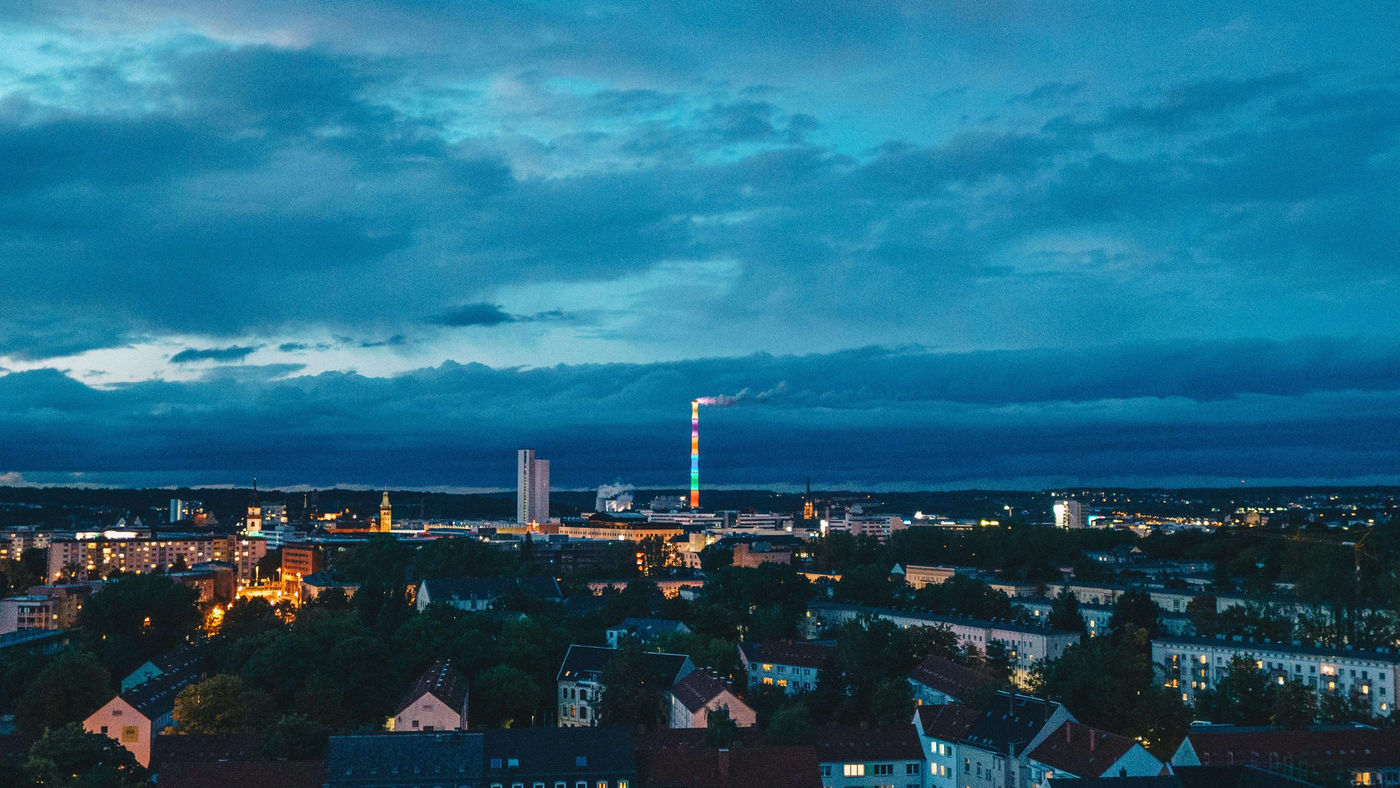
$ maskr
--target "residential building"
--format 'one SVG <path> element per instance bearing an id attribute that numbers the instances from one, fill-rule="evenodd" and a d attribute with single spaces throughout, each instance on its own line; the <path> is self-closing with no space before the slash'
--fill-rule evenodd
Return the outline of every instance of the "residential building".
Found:
<path id="1" fill-rule="evenodd" d="M 750 691 L 756 691 L 765 686 L 776 686 L 789 695 L 813 690 L 817 687 L 818 674 L 831 658 L 833 650 L 830 646 L 809 642 L 786 640 L 768 640 L 754 643 L 740 643 L 738 648 L 741 664 L 747 676 L 747 685 Z"/>
<path id="2" fill-rule="evenodd" d="M 529 577 L 519 578 L 497 577 L 428 578 L 420 582 L 416 592 L 415 605 L 420 612 L 426 610 L 431 604 L 442 604 L 464 611 L 482 611 L 491 609 L 507 594 L 515 591 L 534 598 L 551 601 L 560 601 L 562 595 L 555 579 L 551 577 Z"/>
<path id="3" fill-rule="evenodd" d="M 1199 692 L 1212 686 L 1222 677 L 1235 657 L 1248 657 L 1276 683 L 1294 681 L 1313 689 L 1321 695 L 1340 694 L 1365 707 L 1373 717 L 1390 716 L 1395 708 L 1400 655 L 1393 652 L 1251 642 L 1238 639 L 1191 637 L 1157 638 L 1152 643 L 1152 658 L 1160 680 L 1166 686 L 1180 691 L 1183 701 L 1193 705 Z"/>
<path id="4" fill-rule="evenodd" d="M 792 554 L 789 550 L 775 549 L 771 544 L 764 542 L 755 542 L 751 544 L 736 544 L 732 553 L 733 566 L 753 568 L 765 563 L 791 564 Z"/>
<path id="5" fill-rule="evenodd" d="M 120 690 L 124 692 L 132 690 L 158 676 L 185 673 L 199 673 L 205 667 L 208 656 L 207 640 L 178 648 L 147 660 L 124 677 L 120 684 Z"/>
<path id="6" fill-rule="evenodd" d="M 143 767 L 150 766 L 153 737 L 173 724 L 174 699 L 180 690 L 199 679 L 200 673 L 195 670 L 183 670 L 159 674 L 130 689 L 123 690 L 84 720 L 83 727 L 89 732 L 109 736 L 131 752 Z"/>
<path id="7" fill-rule="evenodd" d="M 558 725 L 564 727 L 597 726 L 599 722 L 597 705 L 604 687 L 602 677 L 608 665 L 619 653 L 614 649 L 574 644 L 570 646 L 556 678 L 559 708 Z M 642 655 L 646 673 L 643 682 L 664 693 L 696 668 L 687 655 L 644 651 Z"/>
<path id="8" fill-rule="evenodd" d="M 325 760 L 273 760 L 264 755 L 259 737 L 253 734 L 158 734 L 153 743 L 150 769 L 161 788 L 209 788 L 213 786 L 236 786 L 240 788 L 321 788 L 325 783 Z"/>
<path id="9" fill-rule="evenodd" d="M 99 580 L 114 572 L 144 573 L 169 571 L 181 563 L 186 567 L 209 561 L 224 561 L 237 565 L 240 578 L 252 579 L 256 565 L 267 553 L 264 539 L 244 536 L 208 534 L 162 534 L 158 536 L 121 538 L 102 536 L 86 538 L 55 538 L 49 545 L 48 577 L 51 581 L 57 578 L 81 576 Z"/>
<path id="10" fill-rule="evenodd" d="M 828 520 L 826 524 L 826 532 L 847 532 L 854 536 L 867 536 L 886 543 L 893 533 L 908 528 L 908 524 L 899 515 L 865 515 L 847 512 L 838 518 Z"/>
<path id="11" fill-rule="evenodd" d="M 1031 788 L 1049 788 L 1052 779 L 1071 777 L 1156 777 L 1168 770 L 1138 742 L 1130 738 L 1071 721 L 1066 721 L 1042 740 L 1028 755 L 1030 772 L 1028 784 Z"/>
<path id="12" fill-rule="evenodd" d="M 1352 785 L 1400 785 L 1400 730 L 1351 727 L 1321 727 L 1302 730 L 1288 730 L 1277 728 L 1204 725 L 1191 727 L 1169 761 L 1174 769 L 1180 771 L 1193 766 L 1251 766 L 1268 770 L 1295 774 L 1308 767 L 1341 768 L 1349 771 Z"/>
<path id="13" fill-rule="evenodd" d="M 1055 778 L 1051 784 L 1052 788 L 1320 788 L 1316 783 L 1308 782 L 1249 766 L 1196 766 L 1192 767 L 1173 767 L 1173 773 L 1153 777 Z"/>
<path id="14" fill-rule="evenodd" d="M 928 655 L 908 676 L 915 705 L 936 705 L 970 701 L 974 695 L 997 685 L 996 680 L 969 667 L 936 655 Z"/>
<path id="15" fill-rule="evenodd" d="M 558 533 L 571 539 L 580 539 L 614 541 L 639 541 L 651 537 L 656 537 L 668 542 L 674 537 L 685 533 L 684 528 L 677 524 L 650 521 L 642 514 L 631 512 L 608 513 L 600 512 L 584 517 L 570 517 L 561 519 Z"/>
<path id="16" fill-rule="evenodd" d="M 310 602 L 329 592 L 337 591 L 347 599 L 351 599 L 359 589 L 359 584 L 341 581 L 332 572 L 318 572 L 306 576 L 301 579 L 296 597 L 301 603 Z"/>
<path id="17" fill-rule="evenodd" d="M 901 566 L 897 564 L 891 572 L 902 576 L 903 582 L 915 590 L 930 585 L 940 584 L 959 572 L 959 568 L 950 566 L 917 565 L 908 564 Z"/>
<path id="18" fill-rule="evenodd" d="M 1109 629 L 1114 609 L 1113 605 L 1087 604 L 1079 604 L 1079 612 L 1091 637 L 1106 633 Z M 1012 605 L 1026 611 L 1033 622 L 1038 625 L 1047 626 L 1054 603 L 1051 599 L 1031 597 L 1011 598 Z M 1159 613 L 1158 620 L 1161 632 L 1173 636 L 1190 636 L 1195 630 L 1188 615 L 1177 613 Z"/>
<path id="19" fill-rule="evenodd" d="M 466 730 L 468 726 L 468 679 L 451 667 L 449 660 L 438 660 L 423 673 L 412 688 L 404 695 L 388 725 L 388 730 L 400 732 L 421 732 L 455 730 Z"/>
<path id="20" fill-rule="evenodd" d="M 534 449 L 522 449 L 518 451 L 517 475 L 518 479 L 517 512 L 516 521 L 521 524 L 544 523 L 549 521 L 549 460 L 536 459 Z"/>
<path id="21" fill-rule="evenodd" d="M 695 669 L 678 681 L 671 689 L 669 695 L 669 728 L 705 728 L 710 712 L 725 708 L 731 720 L 741 727 L 756 725 L 756 712 L 735 694 L 729 684 L 707 669 Z"/>
<path id="22" fill-rule="evenodd" d="M 60 601 L 53 597 L 29 594 L 0 599 L 0 634 L 32 629 L 53 630 L 68 628 L 59 625 L 59 613 Z"/>
<path id="23" fill-rule="evenodd" d="M 484 734 L 450 731 L 412 734 L 389 733 L 330 737 L 326 755 L 325 788 L 422 788 L 426 786 L 471 786 L 477 788 L 483 785 Z"/>
<path id="24" fill-rule="evenodd" d="M 871 785 L 904 788 L 923 788 L 927 785 L 925 759 L 916 729 L 909 725 L 881 726 L 860 726 L 826 725 L 815 729 L 814 741 L 823 785 L 829 788 L 864 788 Z"/>
<path id="25" fill-rule="evenodd" d="M 1038 662 L 1058 658 L 1069 646 L 1078 642 L 1080 634 L 1015 624 L 870 607 L 816 601 L 808 606 L 808 635 L 816 635 L 825 630 L 841 626 L 864 615 L 869 615 L 889 621 L 899 627 L 933 627 L 946 628 L 954 634 L 962 648 L 985 653 L 989 643 L 999 642 L 1006 646 L 1013 661 L 1014 677 L 1021 681 Z"/>
<path id="26" fill-rule="evenodd" d="M 627 617 L 619 624 L 609 628 L 605 632 L 609 648 L 616 648 L 625 637 L 637 638 L 642 644 L 649 644 L 663 635 L 678 634 L 689 634 L 692 630 L 681 621 L 665 619 Z"/>
<path id="27" fill-rule="evenodd" d="M 10 658 L 25 654 L 47 656 L 66 649 L 72 640 L 70 632 L 63 630 L 21 629 L 16 631 L 0 634 L 0 656 Z"/>
<path id="28" fill-rule="evenodd" d="M 1000 698 L 981 711 L 960 703 L 917 707 L 914 720 L 924 751 L 930 758 L 930 785 L 935 788 L 1024 788 L 1032 776 L 1032 767 L 1029 755 L 1047 736 L 1074 717 L 1060 704 L 1016 694 L 1000 693 Z"/>
<path id="29" fill-rule="evenodd" d="M 488 788 L 634 788 L 638 786 L 635 750 L 635 733 L 632 727 L 558 728 L 518 728 L 492 729 L 485 732 L 484 765 L 480 786 Z"/>

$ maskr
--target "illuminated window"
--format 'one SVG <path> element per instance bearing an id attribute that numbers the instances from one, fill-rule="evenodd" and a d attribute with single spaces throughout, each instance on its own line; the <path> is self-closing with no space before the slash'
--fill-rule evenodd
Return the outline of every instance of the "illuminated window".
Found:
<path id="1" fill-rule="evenodd" d="M 863 777 L 865 774 L 865 766 L 862 762 L 857 764 L 843 764 L 843 773 L 845 777 Z"/>
<path id="2" fill-rule="evenodd" d="M 761 682 L 765 685 L 773 685 L 774 681 L 771 677 L 764 677 Z"/>

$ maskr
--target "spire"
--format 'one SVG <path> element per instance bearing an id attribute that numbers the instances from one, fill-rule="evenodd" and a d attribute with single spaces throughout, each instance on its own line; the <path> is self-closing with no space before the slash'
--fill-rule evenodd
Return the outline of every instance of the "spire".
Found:
<path id="1" fill-rule="evenodd" d="M 383 493 L 382 499 L 380 504 L 381 508 L 389 507 L 390 505 L 389 495 L 386 489 Z"/>

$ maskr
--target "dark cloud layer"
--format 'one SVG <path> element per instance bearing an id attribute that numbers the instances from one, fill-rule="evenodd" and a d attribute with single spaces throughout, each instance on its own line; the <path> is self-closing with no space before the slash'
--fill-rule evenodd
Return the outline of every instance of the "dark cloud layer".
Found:
<path id="1" fill-rule="evenodd" d="M 635 365 L 585 365 L 523 370 L 451 364 L 385 379 L 338 373 L 288 378 L 260 367 L 190 383 L 148 382 L 97 391 L 51 370 L 0 376 L 0 466 L 48 480 L 79 467 L 99 478 L 140 478 L 149 483 L 175 483 L 186 478 L 232 481 L 253 475 L 280 483 L 510 486 L 512 450 L 530 444 L 552 459 L 560 486 L 588 486 L 618 479 L 659 486 L 684 482 L 689 400 L 708 391 L 776 391 L 764 400 L 702 411 L 702 478 L 712 484 L 789 483 L 809 476 L 821 483 L 958 485 L 987 479 L 1101 481 L 1185 478 L 1219 482 L 1280 479 L 1342 480 L 1400 473 L 1400 452 L 1390 437 L 1400 425 L 1400 345 L 1301 339 L 1294 342 L 1126 346 L 1066 351 L 947 354 L 872 348 L 800 357 L 760 356 Z"/>

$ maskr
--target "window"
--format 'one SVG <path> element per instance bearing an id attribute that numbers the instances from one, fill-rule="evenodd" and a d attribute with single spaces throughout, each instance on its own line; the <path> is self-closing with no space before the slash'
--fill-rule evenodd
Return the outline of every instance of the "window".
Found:
<path id="1" fill-rule="evenodd" d="M 913 775 L 918 773 L 918 765 L 915 763 L 907 763 L 906 766 L 906 775 Z"/>
<path id="2" fill-rule="evenodd" d="M 873 764 L 872 774 L 876 776 L 890 775 L 893 774 L 893 764 Z"/>
<path id="3" fill-rule="evenodd" d="M 502 768 L 502 758 L 490 758 L 490 768 L 494 769 L 498 769 Z"/>
<path id="4" fill-rule="evenodd" d="M 828 764 L 823 764 L 821 767 L 821 772 L 823 777 L 827 777 L 831 776 L 831 766 Z M 103 733 L 107 732 L 106 731 L 104 726 Z"/>
<path id="5" fill-rule="evenodd" d="M 575 757 L 575 768 L 584 768 L 588 766 L 588 759 L 586 755 L 579 755 Z M 580 783 L 581 788 L 586 788 L 586 784 Z"/>
<path id="6" fill-rule="evenodd" d="M 846 777 L 863 777 L 865 774 L 865 764 L 844 764 L 843 769 L 843 775 Z"/>

